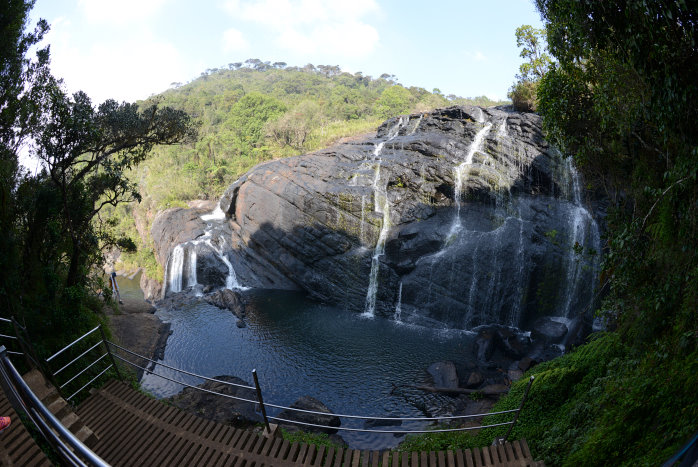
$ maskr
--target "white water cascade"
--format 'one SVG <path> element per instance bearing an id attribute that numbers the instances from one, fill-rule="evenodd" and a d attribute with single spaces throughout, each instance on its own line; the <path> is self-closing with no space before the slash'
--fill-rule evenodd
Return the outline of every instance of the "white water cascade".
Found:
<path id="1" fill-rule="evenodd" d="M 228 271 L 225 282 L 225 287 L 229 289 L 247 289 L 239 284 L 234 268 L 224 250 L 226 240 L 224 236 L 216 235 L 214 240 L 215 230 L 226 218 L 225 214 L 218 205 L 214 211 L 200 217 L 207 222 L 207 226 L 202 236 L 196 239 L 175 246 L 170 255 L 167 270 L 167 287 L 166 292 L 181 292 L 185 285 L 184 277 L 186 276 L 186 287 L 194 288 L 198 285 L 197 270 L 198 250 L 204 245 L 227 267 Z"/>
<path id="2" fill-rule="evenodd" d="M 474 154 L 482 149 L 483 142 L 485 137 L 489 132 L 493 123 L 487 122 L 478 132 L 470 145 L 464 162 L 458 165 L 454 170 L 454 175 L 456 180 L 454 192 L 454 197 L 456 205 L 456 211 L 449 235 L 449 237 L 457 233 L 462 228 L 460 216 L 461 206 L 461 201 L 464 179 L 467 170 L 472 164 Z"/>
<path id="3" fill-rule="evenodd" d="M 169 263 L 168 272 L 168 290 L 175 292 L 181 292 L 182 288 L 182 272 L 184 261 L 184 249 L 182 245 L 177 245 L 172 251 Z"/>
<path id="4" fill-rule="evenodd" d="M 594 218 L 584 206 L 581 197 L 581 186 L 578 173 L 570 157 L 567 161 L 567 169 L 570 175 L 572 184 L 573 204 L 570 213 L 569 253 L 566 276 L 565 302 L 562 311 L 564 317 L 569 319 L 574 318 L 574 298 L 578 283 L 585 267 L 589 267 L 578 255 L 582 254 L 587 238 L 596 252 L 591 261 L 591 268 L 596 278 L 598 271 L 598 257 L 600 246 L 600 235 L 598 225 Z M 592 289 L 587 293 L 592 297 L 594 292 L 592 281 Z"/>
<path id="5" fill-rule="evenodd" d="M 394 320 L 399 323 L 401 323 L 402 301 L 402 291 L 403 285 L 402 281 L 400 281 L 398 291 L 398 295 L 397 302 L 394 315 Z"/>
<path id="6" fill-rule="evenodd" d="M 405 119 L 401 116 L 398 121 L 389 131 L 386 140 L 379 143 L 374 149 L 375 173 L 372 185 L 374 194 L 374 211 L 383 215 L 382 225 L 371 262 L 371 270 L 369 278 L 369 285 L 366 296 L 364 313 L 361 316 L 368 317 L 374 317 L 375 313 L 376 297 L 378 285 L 378 278 L 380 258 L 385 253 L 385 244 L 390 227 L 390 204 L 387 193 L 387 182 L 381 187 L 381 160 L 380 155 L 385 144 L 395 138 L 398 134 L 400 129 L 409 122 L 409 118 Z"/>

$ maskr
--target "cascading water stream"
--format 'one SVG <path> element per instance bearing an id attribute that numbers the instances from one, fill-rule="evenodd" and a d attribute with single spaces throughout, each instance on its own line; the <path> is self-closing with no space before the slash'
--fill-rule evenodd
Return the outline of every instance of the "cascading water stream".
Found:
<path id="1" fill-rule="evenodd" d="M 583 311 L 574 309 L 574 299 L 585 265 L 579 256 L 584 254 L 584 246 L 588 238 L 596 253 L 592 259 L 592 270 L 595 277 L 598 272 L 598 253 L 600 246 L 600 236 L 598 225 L 593 217 L 583 205 L 581 197 L 581 186 L 578 173 L 570 157 L 567 162 L 567 168 L 572 183 L 573 205 L 570 215 L 570 233 L 569 237 L 570 247 L 566 276 L 565 304 L 562 311 L 567 319 L 575 318 L 574 311 Z M 593 289 L 589 292 L 589 296 L 593 296 Z"/>
<path id="2" fill-rule="evenodd" d="M 181 292 L 182 288 L 182 272 L 184 261 L 184 249 L 182 245 L 177 245 L 172 251 L 169 263 L 168 273 L 168 289 L 173 292 Z"/>
<path id="3" fill-rule="evenodd" d="M 398 295 L 396 307 L 394 316 L 394 320 L 397 322 L 403 322 L 401 321 L 402 297 L 402 291 L 403 285 L 402 281 L 400 281 L 398 291 Z"/>
<path id="4" fill-rule="evenodd" d="M 372 185 L 374 194 L 374 211 L 383 215 L 382 225 L 371 262 L 371 271 L 369 277 L 369 286 L 368 286 L 364 312 L 361 316 L 368 317 L 374 317 L 375 313 L 376 297 L 378 285 L 378 278 L 380 258 L 385 253 L 385 244 L 390 227 L 390 205 L 387 193 L 387 181 L 383 188 L 380 183 L 381 153 L 383 148 L 386 143 L 394 139 L 398 134 L 400 129 L 409 122 L 409 118 L 405 119 L 401 116 L 397 123 L 389 130 L 388 135 L 385 141 L 379 143 L 374 150 L 374 159 L 376 162 L 375 173 Z"/>
<path id="5" fill-rule="evenodd" d="M 182 292 L 184 284 L 184 276 L 186 276 L 186 286 L 193 289 L 198 285 L 197 270 L 197 248 L 204 243 L 228 269 L 224 286 L 229 289 L 246 289 L 238 281 L 232 264 L 223 250 L 226 241 L 223 236 L 217 236 L 218 241 L 221 245 L 220 249 L 213 241 L 215 227 L 227 218 L 224 213 L 218 205 L 214 211 L 200 217 L 207 222 L 207 226 L 202 236 L 194 240 L 177 245 L 172 251 L 168 264 L 167 276 L 168 280 L 166 292 Z M 187 266 L 185 275 L 185 256 L 188 251 Z"/>
<path id="6" fill-rule="evenodd" d="M 458 165 L 454 170 L 454 174 L 456 181 L 454 191 L 454 197 L 456 205 L 456 211 L 449 235 L 450 237 L 457 233 L 462 227 L 460 218 L 461 204 L 461 199 L 465 174 L 468 167 L 472 165 L 474 154 L 482 149 L 483 142 L 485 137 L 489 132 L 492 126 L 491 122 L 487 122 L 482 129 L 480 129 L 473 140 L 470 145 L 464 162 Z"/>

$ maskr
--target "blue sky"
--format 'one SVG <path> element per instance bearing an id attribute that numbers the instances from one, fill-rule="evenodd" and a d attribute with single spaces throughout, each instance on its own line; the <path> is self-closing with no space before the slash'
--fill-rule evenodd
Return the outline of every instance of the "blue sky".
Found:
<path id="1" fill-rule="evenodd" d="M 302 66 L 308 63 L 340 66 L 344 70 L 377 77 L 384 73 L 395 74 L 402 85 L 439 89 L 446 94 L 465 96 L 487 95 L 492 98 L 504 98 L 521 62 L 514 35 L 516 27 L 526 23 L 541 28 L 540 18 L 531 0 L 450 0 L 435 2 L 420 0 L 192 0 L 37 0 L 31 16 L 46 19 L 53 27 L 45 40 L 51 45 L 52 67 L 55 75 L 63 78 L 69 91 L 84 89 L 97 103 L 109 97 L 130 102 L 166 90 L 172 82 L 184 82 L 194 79 L 204 70 L 254 58 Z"/>

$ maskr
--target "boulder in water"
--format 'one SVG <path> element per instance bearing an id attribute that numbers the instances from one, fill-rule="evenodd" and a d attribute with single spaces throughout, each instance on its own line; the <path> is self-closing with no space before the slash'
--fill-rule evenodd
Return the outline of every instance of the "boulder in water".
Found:
<path id="1" fill-rule="evenodd" d="M 433 380 L 434 386 L 438 388 L 453 389 L 459 387 L 457 374 L 455 364 L 449 360 L 444 362 L 438 362 L 430 365 L 427 370 Z"/>
<path id="2" fill-rule="evenodd" d="M 281 426 L 294 428 L 312 432 L 332 434 L 337 433 L 338 430 L 331 428 L 322 428 L 305 425 L 302 423 L 332 427 L 338 427 L 342 424 L 340 418 L 333 414 L 331 410 L 322 402 L 310 396 L 303 396 L 291 405 L 291 408 L 324 413 L 320 414 L 285 410 L 280 413 L 278 417 L 287 420 L 301 422 L 297 425 L 289 424 L 285 422 L 280 422 Z"/>
<path id="3" fill-rule="evenodd" d="M 204 300 L 208 303 L 219 308 L 230 310 L 239 320 L 245 317 L 245 306 L 241 293 L 230 289 L 221 289 L 205 297 Z"/>
<path id="4" fill-rule="evenodd" d="M 548 317 L 543 317 L 536 320 L 531 331 L 531 337 L 534 342 L 546 344 L 555 344 L 560 343 L 568 332 L 567 326 Z"/>

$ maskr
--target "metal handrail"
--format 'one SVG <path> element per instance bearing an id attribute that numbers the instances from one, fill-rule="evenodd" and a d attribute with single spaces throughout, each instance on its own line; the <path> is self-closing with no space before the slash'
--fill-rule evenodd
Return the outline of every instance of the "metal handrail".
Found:
<path id="1" fill-rule="evenodd" d="M 414 434 L 425 433 L 446 432 L 469 431 L 508 425 L 514 423 L 513 421 L 496 424 L 467 427 L 441 429 L 423 430 L 386 430 L 351 428 L 338 426 L 336 427 L 325 425 L 321 425 L 269 416 L 269 419 L 287 423 L 336 430 L 359 432 L 379 433 L 402 434 Z M 335 416 L 335 414 L 322 413 L 326 416 Z"/>
<path id="2" fill-rule="evenodd" d="M 76 362 L 103 343 L 107 352 L 58 388 L 60 390 L 108 355 L 113 360 L 111 364 L 66 400 L 70 400 L 76 395 L 90 385 L 112 367 L 118 370 L 114 358 L 149 374 L 153 374 L 168 381 L 203 392 L 247 403 L 259 404 L 267 429 L 269 429 L 269 419 L 282 422 L 328 429 L 350 431 L 399 434 L 441 432 L 464 431 L 510 425 L 506 435 L 499 440 L 506 440 L 511 432 L 524 405 L 534 378 L 531 377 L 519 407 L 514 409 L 488 413 L 434 417 L 380 417 L 330 413 L 298 408 L 290 407 L 263 401 L 261 388 L 254 369 L 253 376 L 255 380 L 255 386 L 243 385 L 208 377 L 174 367 L 141 355 L 124 347 L 107 340 L 100 325 L 74 341 L 47 359 L 48 362 L 96 331 L 101 330 L 101 341 L 89 348 L 53 374 L 55 376 Z M 414 421 L 433 422 L 454 421 L 514 413 L 514 419 L 507 422 L 471 427 L 449 428 L 430 430 L 387 430 L 335 427 L 285 419 L 277 416 L 267 416 L 266 411 L 267 407 L 285 411 L 358 420 L 389 421 Z M 221 393 L 183 382 L 154 372 L 153 368 L 158 365 L 176 372 L 203 380 L 241 388 L 249 390 L 256 390 L 256 400 Z M 152 364 L 151 369 L 147 369 L 126 358 L 111 352 L 110 346 Z"/>
<path id="3" fill-rule="evenodd" d="M 196 386 L 191 385 L 162 375 L 157 374 L 130 361 L 118 355 L 114 357 L 120 360 L 146 372 L 147 373 L 151 373 L 157 376 L 172 382 L 208 393 L 221 396 L 227 398 L 241 401 L 255 404 L 259 404 L 257 400 L 252 400 L 238 397 L 209 390 Z M 252 388 L 253 391 L 256 388 Z"/>
<path id="4" fill-rule="evenodd" d="M 0 345 L 0 364 L 3 387 L 7 386 L 16 398 L 15 402 L 21 405 L 15 408 L 27 414 L 50 444 L 55 447 L 58 452 L 69 465 L 86 466 L 109 467 L 107 463 L 86 446 L 65 427 L 59 421 L 44 405 L 32 391 L 15 368 L 7 355 L 5 347 Z"/>
<path id="5" fill-rule="evenodd" d="M 49 362 L 62 353 L 91 334 L 100 329 L 100 326 L 98 326 L 93 329 L 89 331 L 82 336 L 78 338 L 46 359 L 47 362 Z"/>
<path id="6" fill-rule="evenodd" d="M 94 345 L 82 353 L 77 357 L 64 366 L 58 370 L 57 369 L 53 374 L 54 378 L 56 376 L 64 370 L 80 359 L 88 353 L 93 350 L 97 347 L 103 343 L 99 342 Z"/>
<path id="7" fill-rule="evenodd" d="M 256 388 L 252 386 L 248 386 L 207 377 L 190 372 L 170 366 L 160 362 L 150 359 L 135 352 L 129 350 L 110 341 L 106 341 L 106 343 L 115 347 L 134 356 L 148 361 L 166 368 L 186 374 L 194 377 L 213 382 L 221 383 L 226 385 L 239 387 L 242 388 L 254 390 Z M 150 372 L 150 370 L 144 369 L 144 371 Z"/>
<path id="8" fill-rule="evenodd" d="M 62 389 L 84 373 L 108 355 L 109 354 L 105 353 L 102 355 L 96 360 L 86 367 L 60 386 L 59 389 Z"/>
<path id="9" fill-rule="evenodd" d="M 385 433 L 419 433 L 464 431 L 502 426 L 511 425 L 503 439 L 507 438 L 516 422 L 525 402 L 534 377 L 532 375 L 519 408 L 495 412 L 477 414 L 439 417 L 377 417 L 330 413 L 289 407 L 262 401 L 259 386 L 254 387 L 241 385 L 203 376 L 173 367 L 138 354 L 107 340 L 108 344 L 148 362 L 165 367 L 171 370 L 206 380 L 258 391 L 258 400 L 251 400 L 213 391 L 189 384 L 154 372 L 136 364 L 125 358 L 115 354 L 114 357 L 134 367 L 169 381 L 194 389 L 211 394 L 250 403 L 259 404 L 261 409 L 268 407 L 291 411 L 324 416 L 333 416 L 341 418 L 383 421 L 449 421 L 515 413 L 514 419 L 512 421 L 489 425 L 421 431 L 417 430 L 382 430 L 335 427 L 290 420 L 266 415 L 265 410 L 262 410 L 266 425 L 267 419 L 290 423 L 322 428 L 350 431 Z M 256 376 L 254 370 L 252 376 Z"/>

